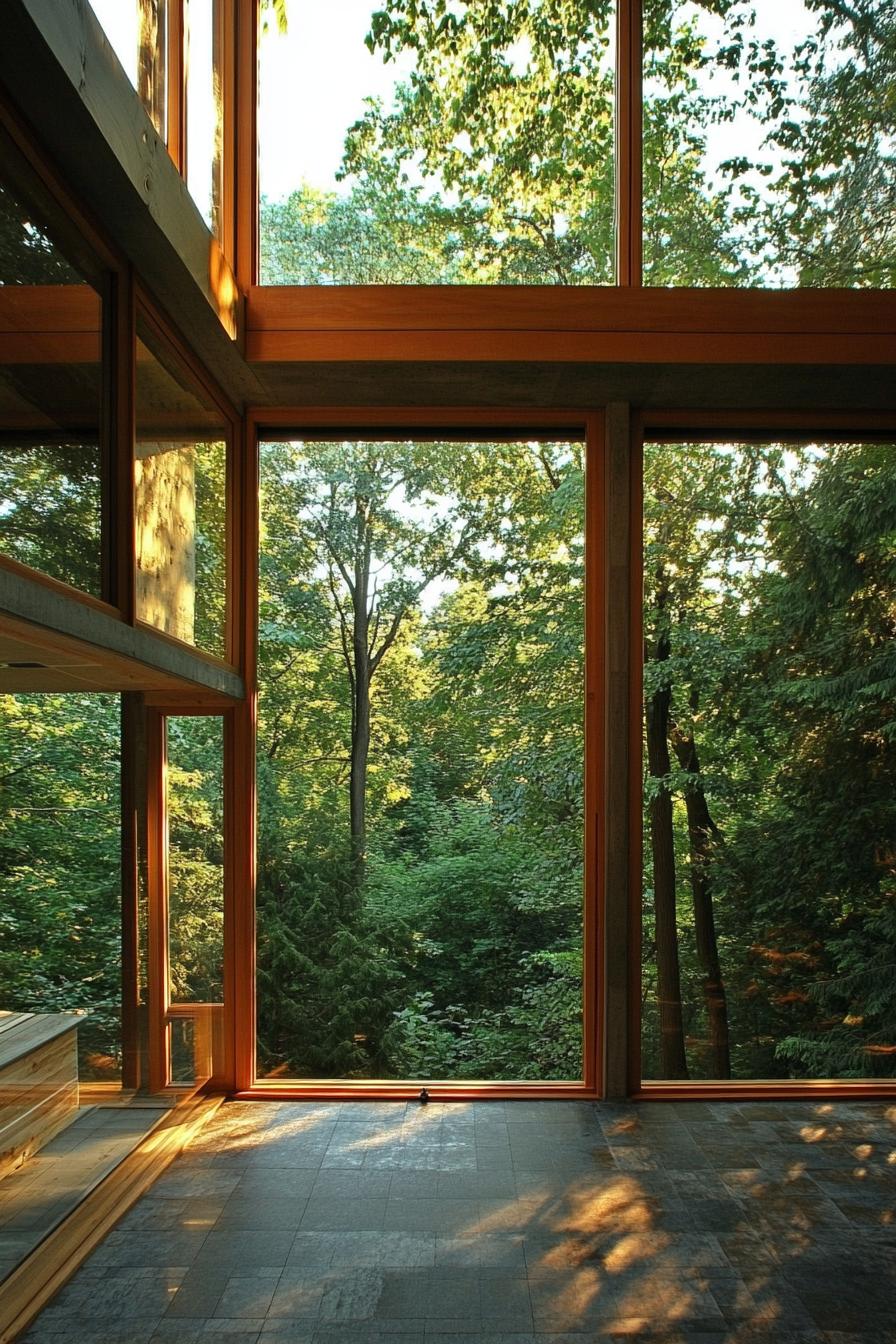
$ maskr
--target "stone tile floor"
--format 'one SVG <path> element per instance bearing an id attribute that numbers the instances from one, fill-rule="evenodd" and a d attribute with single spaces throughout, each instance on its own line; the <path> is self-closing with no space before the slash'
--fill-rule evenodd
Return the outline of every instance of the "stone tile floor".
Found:
<path id="1" fill-rule="evenodd" d="M 67 1338 L 91 1344 L 407 1344 L 474 1344 L 593 1344 L 615 1338 L 701 1344 L 893 1344 L 896 1340 L 896 1107 L 885 1104 L 766 1103 L 600 1104 L 534 1101 L 443 1105 L 264 1103 L 229 1104 L 120 1223 L 21 1339 L 31 1344 Z"/>
<path id="2" fill-rule="evenodd" d="M 34 1156 L 0 1181 L 0 1281 L 6 1278 L 55 1226 L 72 1211 L 90 1190 L 133 1150 L 148 1131 L 165 1113 L 166 1107 L 84 1106 L 73 1121 Z"/>

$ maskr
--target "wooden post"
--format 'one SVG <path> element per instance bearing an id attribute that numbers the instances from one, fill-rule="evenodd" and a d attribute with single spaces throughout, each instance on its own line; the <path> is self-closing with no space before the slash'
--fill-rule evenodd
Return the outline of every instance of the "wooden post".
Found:
<path id="1" fill-rule="evenodd" d="M 147 863 L 147 799 L 146 795 L 147 761 L 146 720 L 143 694 L 136 692 L 126 692 L 121 694 L 121 931 L 122 999 L 121 1021 L 122 1039 L 122 1088 L 137 1090 L 146 1079 L 145 1012 L 141 1012 L 140 961 L 140 894 L 146 891 Z"/>
<path id="2" fill-rule="evenodd" d="M 170 1074 L 170 1025 L 168 1021 L 169 996 L 166 778 L 167 767 L 165 721 L 159 711 L 150 711 L 146 720 L 147 760 L 147 880 L 148 912 L 147 961 L 148 1045 L 148 1074 L 150 1091 L 155 1093 L 168 1086 Z"/>
<path id="3" fill-rule="evenodd" d="M 629 1062 L 631 1041 L 630 982 L 632 963 L 631 929 L 632 873 L 631 778 L 636 766 L 631 750 L 632 602 L 631 561 L 632 443 L 629 405 L 615 402 L 606 408 L 606 523 L 604 557 L 604 581 L 606 585 L 606 655 L 605 790 L 605 843 L 603 860 L 604 918 L 605 1095 L 608 1099 L 625 1097 L 631 1089 Z"/>
<path id="4" fill-rule="evenodd" d="M 604 581 L 605 489 L 606 482 L 604 417 L 599 413 L 587 417 L 585 464 L 585 707 L 584 840 L 583 1015 L 583 1083 L 589 1092 L 600 1092 L 603 1084 L 603 955 L 602 951 L 605 832 L 604 786 L 606 666 L 605 633 L 606 586 Z"/>
<path id="5" fill-rule="evenodd" d="M 225 902 L 225 1030 L 236 1090 L 248 1090 L 255 1082 L 256 999 L 255 982 L 256 946 L 256 767 L 258 567 L 258 439 L 255 421 L 249 416 L 243 422 L 234 461 L 233 525 L 240 578 L 238 609 L 234 613 L 233 641 L 247 696 L 225 719 L 225 831 L 227 836 Z"/>
<path id="6" fill-rule="evenodd" d="M 235 272 L 239 287 L 244 292 L 257 283 L 258 257 L 257 195 L 258 189 L 257 115 L 258 87 L 257 54 L 259 5 L 251 0 L 237 0 L 235 32 L 235 89 L 236 117 L 234 151 Z"/>
<path id="7" fill-rule="evenodd" d="M 642 45 L 642 0 L 617 0 L 617 73 L 615 154 L 616 204 L 616 285 L 640 287 L 642 283 L 643 225 L 642 108 L 643 100 Z"/>

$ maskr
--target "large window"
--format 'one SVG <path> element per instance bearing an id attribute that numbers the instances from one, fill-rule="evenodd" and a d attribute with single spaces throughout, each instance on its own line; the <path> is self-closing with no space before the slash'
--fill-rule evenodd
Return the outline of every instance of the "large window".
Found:
<path id="1" fill-rule="evenodd" d="M 122 961 L 121 926 L 120 725 L 118 696 L 102 694 L 0 694 L 0 968 L 0 1005 L 5 1011 L 34 1012 L 78 1011 L 85 1014 L 78 1031 L 79 1074 L 82 1081 L 116 1081 L 121 1075 L 122 1035 L 121 1029 Z"/>
<path id="2" fill-rule="evenodd" d="M 306 442 L 265 443 L 261 448 L 260 679 L 258 770 L 258 1073 L 262 1077 L 582 1080 L 584 467 L 580 443 Z"/>
<path id="3" fill-rule="evenodd" d="M 379 7 L 370 0 L 342 0 L 339 6 L 291 0 L 262 6 L 259 109 L 261 281 L 272 284 L 450 283 L 595 285 L 613 283 L 617 234 L 624 255 L 642 253 L 645 285 L 891 287 L 896 276 L 894 66 L 896 21 L 890 0 L 724 0 L 645 0 L 643 32 L 635 30 L 633 62 L 623 42 L 620 82 L 614 78 L 617 13 L 612 0 L 424 5 L 405 0 Z M 643 200 L 628 155 L 637 154 L 639 113 L 643 135 Z M 615 201 L 615 168 L 624 194 Z"/>
<path id="4" fill-rule="evenodd" d="M 141 99 L 156 129 L 164 141 L 168 139 L 168 61 L 171 33 L 178 31 L 177 0 L 90 0 L 90 4 L 122 68 Z M 176 70 L 170 73 L 176 83 L 179 74 Z"/>
<path id="5" fill-rule="evenodd" d="M 225 416 L 152 326 L 143 319 L 138 324 L 137 359 L 136 525 L 137 613 L 140 620 L 202 650 L 223 657 L 226 651 L 228 575 L 227 534 L 227 472 L 229 427 Z"/>
<path id="6" fill-rule="evenodd" d="M 166 920 L 168 982 L 165 993 L 170 1079 L 176 1083 L 194 1083 L 209 1077 L 222 1062 L 224 979 L 224 725 L 221 717 L 201 716 L 168 716 L 165 721 L 167 855 Z"/>
<path id="7" fill-rule="evenodd" d="M 185 78 L 186 182 L 191 195 L 210 230 L 220 237 L 222 222 L 224 110 L 222 96 L 222 29 L 226 0 L 187 0 L 184 11 L 185 29 Z"/>
<path id="8" fill-rule="evenodd" d="M 890 0 L 861 0 L 849 6 L 830 0 L 733 0 L 720 6 L 688 0 L 647 0 L 645 11 L 645 283 L 659 285 L 892 286 L 896 277 L 895 156 L 896 12 Z"/>
<path id="9" fill-rule="evenodd" d="M 70 238 L 64 251 L 38 211 L 6 179 L 0 180 L 0 554 L 98 597 L 103 595 L 102 505 L 104 465 L 101 429 L 103 388 L 102 381 L 103 278 L 84 247 Z"/>
<path id="10" fill-rule="evenodd" d="M 340 0 L 339 5 L 293 0 L 285 5 L 286 32 L 275 22 L 274 6 L 261 7 L 266 24 L 260 43 L 260 104 L 261 276 L 263 283 L 314 284 L 414 283 L 605 284 L 613 282 L 614 154 L 614 5 L 611 0 L 505 6 L 469 4 L 447 7 L 437 15 L 409 0 L 378 7 L 372 0 Z"/>
<path id="11" fill-rule="evenodd" d="M 644 504 L 645 752 L 643 975 L 643 1075 L 649 1079 L 833 1079 L 896 1076 L 896 869 L 896 742 L 893 735 L 896 650 L 896 448 L 891 444 L 697 443 L 652 443 L 646 447 Z"/>

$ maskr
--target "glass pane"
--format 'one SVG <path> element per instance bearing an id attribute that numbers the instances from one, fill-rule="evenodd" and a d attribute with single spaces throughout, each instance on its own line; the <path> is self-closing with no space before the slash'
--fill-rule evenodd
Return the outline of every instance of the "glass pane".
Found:
<path id="1" fill-rule="evenodd" d="M 896 1076 L 896 866 L 896 737 L 894 733 L 896 547 L 896 445 L 690 444 L 649 444 L 645 451 L 645 803 L 643 1069 L 646 1078 L 810 1079 Z"/>
<path id="2" fill-rule="evenodd" d="M 261 503 L 258 929 L 258 1066 L 261 1076 L 418 1078 L 581 1079 L 582 1069 L 583 470 L 580 444 L 293 442 L 261 446 Z"/>
<path id="3" fill-rule="evenodd" d="M 223 113 L 221 93 L 219 24 L 221 20 L 221 6 L 218 0 L 188 0 L 185 8 L 186 44 L 186 178 L 189 191 L 207 224 L 216 236 L 220 231 Z"/>
<path id="4" fill-rule="evenodd" d="M 78 1030 L 80 1080 L 116 1081 L 121 1073 L 121 941 L 120 738 L 119 698 L 113 694 L 0 694 L 0 759 L 4 785 L 0 791 L 0 1007 L 7 1011 L 32 1012 L 80 1011 L 86 1014 Z"/>
<path id="5" fill-rule="evenodd" d="M 718 6 L 687 0 L 645 0 L 645 281 L 652 285 L 862 286 L 891 287 L 896 279 L 896 218 L 892 206 L 896 181 L 893 141 L 896 124 L 892 91 L 896 12 L 890 0 L 861 0 L 850 7 L 835 0 L 730 0 Z"/>
<path id="6" fill-rule="evenodd" d="M 209 1003 L 223 1000 L 223 913 L 224 909 L 223 824 L 223 720 L 216 716 L 168 717 L 167 722 L 167 784 L 170 998 L 173 1003 Z"/>
<path id="7" fill-rule="evenodd" d="M 177 1017 L 171 1023 L 170 1054 L 171 1065 L 170 1070 L 170 1084 L 177 1086 L 186 1086 L 196 1082 L 195 1041 L 195 1023 L 192 1017 Z"/>
<path id="8" fill-rule="evenodd" d="M 212 654 L 225 655 L 227 585 L 226 420 L 214 404 L 190 379 L 159 340 L 138 322 L 137 361 L 136 526 L 137 563 L 137 613 L 140 620 Z"/>
<path id="9" fill-rule="evenodd" d="M 343 0 L 337 5 L 308 0 L 271 1 L 262 7 L 259 124 L 262 283 L 291 284 L 427 283 L 606 284 L 613 282 L 614 157 L 613 152 L 614 4 L 609 0 L 498 6 L 467 3 L 439 8 L 440 22 L 414 0 L 378 5 L 372 0 Z"/>
<path id="10" fill-rule="evenodd" d="M 0 551 L 9 557 L 96 596 L 101 596 L 102 528 L 100 423 L 102 404 L 102 301 L 99 293 L 61 251 L 39 217 L 5 181 L 0 181 L 0 500 Z"/>
<path id="11" fill-rule="evenodd" d="M 139 94 L 154 125 L 163 140 L 167 140 L 167 48 L 168 0 L 90 0 L 90 4 L 128 79 Z"/>

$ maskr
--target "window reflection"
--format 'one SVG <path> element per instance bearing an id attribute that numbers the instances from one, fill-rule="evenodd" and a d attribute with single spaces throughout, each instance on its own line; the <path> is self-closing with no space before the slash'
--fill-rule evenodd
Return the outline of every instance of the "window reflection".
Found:
<path id="1" fill-rule="evenodd" d="M 136 598 L 138 619 L 174 637 L 218 656 L 225 654 L 227 583 L 226 531 L 227 423 L 221 412 L 190 378 L 158 336 L 143 322 L 138 323 L 137 360 L 137 431 L 135 473 L 136 501 Z"/>
<path id="2" fill-rule="evenodd" d="M 168 0 L 90 0 L 91 5 L 125 73 L 140 97 L 152 122 L 163 140 L 167 140 L 167 53 L 169 14 Z"/>
<path id="3" fill-rule="evenodd" d="M 189 0 L 185 7 L 186 167 L 187 186 L 207 225 L 216 236 L 220 236 L 222 199 L 222 166 L 223 112 L 221 89 L 222 33 L 223 8 L 219 0 Z"/>
<path id="4" fill-rule="evenodd" d="M 101 444 L 103 303 L 97 287 L 103 280 L 91 271 L 92 285 L 58 245 L 41 216 L 6 182 L 0 182 L 0 550 L 4 555 L 95 596 L 102 595 L 102 449 Z"/>

